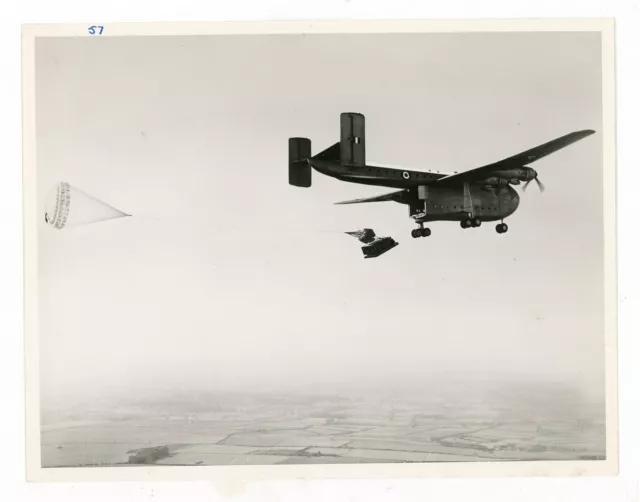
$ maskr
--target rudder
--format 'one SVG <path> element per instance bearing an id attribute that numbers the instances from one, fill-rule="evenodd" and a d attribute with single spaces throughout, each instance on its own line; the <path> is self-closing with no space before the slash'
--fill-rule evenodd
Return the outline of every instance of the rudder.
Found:
<path id="1" fill-rule="evenodd" d="M 365 119 L 364 115 L 357 113 L 341 113 L 340 118 L 341 161 L 345 165 L 362 167 L 366 165 L 365 144 Z"/>
<path id="2" fill-rule="evenodd" d="M 311 187 L 311 167 L 308 161 L 311 156 L 311 141 L 307 138 L 289 138 L 289 184 L 298 187 Z"/>

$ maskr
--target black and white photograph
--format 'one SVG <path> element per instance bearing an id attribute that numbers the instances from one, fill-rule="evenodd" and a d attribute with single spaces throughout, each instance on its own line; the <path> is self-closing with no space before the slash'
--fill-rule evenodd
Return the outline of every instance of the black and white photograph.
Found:
<path id="1" fill-rule="evenodd" d="M 398 475 L 501 473 L 531 475 L 615 473 L 617 468 L 615 262 L 615 190 L 612 25 L 602 19 L 570 22 L 416 23 L 264 23 L 264 27 L 164 25 L 27 27 L 24 49 L 25 109 L 25 267 L 29 472 L 32 479 L 122 477 L 216 476 L 215 467 L 274 476 L 379 475 L 383 467 Z"/>

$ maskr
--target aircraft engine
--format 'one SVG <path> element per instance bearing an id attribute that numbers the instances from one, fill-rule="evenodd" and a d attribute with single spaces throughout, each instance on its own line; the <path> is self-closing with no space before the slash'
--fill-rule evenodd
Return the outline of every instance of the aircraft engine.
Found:
<path id="1" fill-rule="evenodd" d="M 481 181 L 480 184 L 487 186 L 487 185 L 498 186 L 505 186 L 509 184 L 509 180 L 495 176 L 493 176 Z"/>
<path id="2" fill-rule="evenodd" d="M 515 168 L 506 170 L 497 170 L 492 173 L 492 177 L 495 177 L 504 179 L 509 180 L 510 183 L 515 184 L 512 180 L 526 181 L 530 181 L 534 179 L 537 175 L 536 171 L 529 167 L 519 167 Z"/>
<path id="3" fill-rule="evenodd" d="M 509 182 L 510 184 L 514 185 L 518 185 L 522 182 L 521 181 L 520 179 L 511 179 Z"/>

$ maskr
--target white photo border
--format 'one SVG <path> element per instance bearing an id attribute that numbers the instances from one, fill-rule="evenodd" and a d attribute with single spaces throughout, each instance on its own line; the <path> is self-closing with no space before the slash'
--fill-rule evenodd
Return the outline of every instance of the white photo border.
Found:
<path id="1" fill-rule="evenodd" d="M 285 479 L 366 479 L 389 478 L 566 476 L 612 476 L 618 473 L 617 308 L 616 147 L 614 19 L 585 18 L 581 19 L 551 19 L 348 21 L 219 22 L 167 23 L 107 23 L 101 26 L 82 24 L 41 24 L 23 25 L 22 35 L 24 260 L 26 399 L 26 458 L 27 480 L 40 482 L 119 481 L 156 481 L 207 480 L 211 481 Z M 603 178 L 605 289 L 605 317 L 606 459 L 578 461 L 526 461 L 384 464 L 271 465 L 263 466 L 154 466 L 41 468 L 37 282 L 38 251 L 37 246 L 35 64 L 35 43 L 37 38 L 94 36 L 113 37 L 222 35 L 369 33 L 534 32 L 600 32 L 602 36 Z"/>

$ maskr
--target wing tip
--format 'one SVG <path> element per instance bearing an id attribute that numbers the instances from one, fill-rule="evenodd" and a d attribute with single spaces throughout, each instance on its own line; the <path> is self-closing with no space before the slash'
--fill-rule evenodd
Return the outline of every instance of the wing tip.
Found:
<path id="1" fill-rule="evenodd" d="M 596 131 L 592 129 L 583 129 L 585 130 L 580 130 L 573 133 L 570 133 L 570 136 L 572 136 L 576 137 L 580 139 L 587 137 L 595 133 L 596 133 Z"/>

